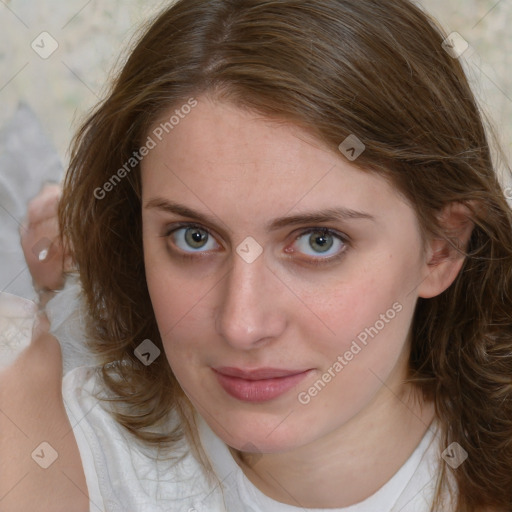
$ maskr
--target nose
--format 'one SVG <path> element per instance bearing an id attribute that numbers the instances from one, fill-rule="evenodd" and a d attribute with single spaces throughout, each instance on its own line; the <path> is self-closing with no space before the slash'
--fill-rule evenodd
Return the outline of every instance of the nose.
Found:
<path id="1" fill-rule="evenodd" d="M 241 350 L 249 350 L 257 348 L 280 336 L 286 327 L 286 318 L 285 305 L 281 298 L 282 292 L 278 278 L 267 268 L 263 255 L 253 262 L 248 263 L 235 254 L 233 260 L 232 268 L 220 285 L 221 295 L 215 318 L 215 326 L 218 334 L 229 344 L 234 348 Z"/>

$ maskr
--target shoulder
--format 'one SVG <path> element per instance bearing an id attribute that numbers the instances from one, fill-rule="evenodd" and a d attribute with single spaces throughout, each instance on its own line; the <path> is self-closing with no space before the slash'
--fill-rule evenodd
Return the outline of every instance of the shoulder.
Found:
<path id="1" fill-rule="evenodd" d="M 62 401 L 62 358 L 58 340 L 43 330 L 35 335 L 30 345 L 23 351 L 12 365 L 0 372 L 0 459 L 10 463 L 0 465 L 0 498 L 2 502 L 2 511 L 11 512 L 34 510 L 37 503 L 37 510 L 57 512 L 61 510 L 81 512 L 89 510 L 86 485 L 77 445 Z"/>

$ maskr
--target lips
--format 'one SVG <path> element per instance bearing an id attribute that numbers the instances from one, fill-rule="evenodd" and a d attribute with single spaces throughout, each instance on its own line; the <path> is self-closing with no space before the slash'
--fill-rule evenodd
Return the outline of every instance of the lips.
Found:
<path id="1" fill-rule="evenodd" d="M 286 377 L 302 373 L 307 370 L 291 370 L 271 368 L 261 368 L 248 370 L 244 370 L 233 367 L 221 367 L 219 368 L 214 368 L 215 371 L 223 375 L 234 377 L 247 380 L 260 380 L 278 378 Z"/>
<path id="2" fill-rule="evenodd" d="M 245 402 L 262 402 L 274 399 L 282 395 L 297 385 L 312 370 L 308 369 L 285 369 L 269 368 L 243 369 L 232 367 L 219 367 L 217 368 L 212 368 L 222 388 L 232 397 Z"/>

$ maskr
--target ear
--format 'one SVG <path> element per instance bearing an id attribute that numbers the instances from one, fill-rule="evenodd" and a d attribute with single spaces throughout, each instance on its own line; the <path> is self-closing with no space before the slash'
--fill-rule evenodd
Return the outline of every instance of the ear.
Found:
<path id="1" fill-rule="evenodd" d="M 445 206 L 438 217 L 441 227 L 447 239 L 431 238 L 427 241 L 425 265 L 425 272 L 426 276 L 418 288 L 418 296 L 424 298 L 429 298 L 439 295 L 449 287 L 455 280 L 465 260 L 465 255 L 460 251 L 466 251 L 474 226 L 470 216 L 472 211 L 465 205 L 457 202 L 453 202 Z"/>

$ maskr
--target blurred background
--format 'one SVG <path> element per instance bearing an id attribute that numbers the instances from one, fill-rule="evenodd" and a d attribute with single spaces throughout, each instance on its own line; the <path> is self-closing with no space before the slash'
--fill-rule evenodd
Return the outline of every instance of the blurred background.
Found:
<path id="1" fill-rule="evenodd" d="M 0 0 L 0 281 L 0 290 L 28 298 L 32 297 L 31 281 L 17 239 L 17 232 L 25 212 L 27 200 L 36 194 L 45 179 L 60 180 L 68 161 L 68 147 L 73 133 L 86 113 L 102 98 L 112 70 L 121 64 L 142 23 L 166 5 L 170 1 L 116 0 L 49 0 L 37 2 L 33 0 Z M 506 155 L 510 158 L 512 142 L 512 56 L 512 0 L 417 0 L 416 2 L 437 19 L 448 33 L 457 32 L 470 45 L 461 58 L 482 108 L 493 122 Z"/>

